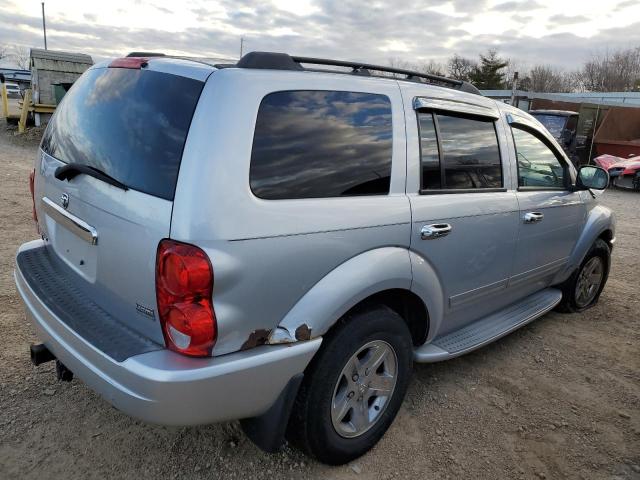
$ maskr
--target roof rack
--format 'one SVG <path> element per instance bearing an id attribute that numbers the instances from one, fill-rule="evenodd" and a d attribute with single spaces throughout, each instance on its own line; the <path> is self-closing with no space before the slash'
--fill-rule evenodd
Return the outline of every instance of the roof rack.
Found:
<path id="1" fill-rule="evenodd" d="M 239 68 L 258 69 L 293 70 L 299 71 L 306 70 L 301 64 L 332 66 L 351 68 L 351 74 L 366 75 L 371 75 L 371 71 L 391 73 L 405 76 L 404 80 L 419 81 L 441 86 L 453 88 L 470 93 L 481 95 L 480 91 L 470 83 L 463 81 L 442 76 L 398 68 L 362 63 L 309 57 L 291 56 L 285 53 L 265 52 L 250 52 L 245 55 L 234 65 L 215 65 L 219 67 L 225 67 L 234 66 Z M 339 71 L 330 71 L 334 73 L 344 73 Z"/>
<path id="2" fill-rule="evenodd" d="M 126 55 L 126 57 L 162 57 L 167 56 L 163 53 L 157 52 L 155 52 L 133 51 Z"/>

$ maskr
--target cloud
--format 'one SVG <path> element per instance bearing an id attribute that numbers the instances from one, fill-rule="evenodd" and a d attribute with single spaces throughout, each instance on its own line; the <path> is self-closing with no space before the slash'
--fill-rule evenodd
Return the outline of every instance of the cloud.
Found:
<path id="1" fill-rule="evenodd" d="M 550 23 L 554 24 L 565 25 L 572 24 L 581 23 L 589 21 L 589 18 L 583 15 L 578 15 L 572 16 L 561 14 L 555 15 L 549 18 Z"/>
<path id="2" fill-rule="evenodd" d="M 537 9 L 542 8 L 542 5 L 536 1 L 526 1 L 528 0 L 520 1 L 515 0 L 498 4 L 492 7 L 490 10 L 504 13 L 515 12 L 524 12 Z"/>
<path id="3" fill-rule="evenodd" d="M 625 9 L 629 7 L 636 6 L 638 5 L 638 0 L 626 0 L 617 4 L 613 9 L 617 11 Z"/>
<path id="4" fill-rule="evenodd" d="M 576 69 L 592 52 L 602 48 L 626 48 L 640 44 L 640 21 L 616 29 L 604 24 L 589 30 L 589 36 L 578 36 L 573 28 L 588 20 L 588 12 L 580 11 L 580 15 L 570 16 L 557 9 L 544 18 L 544 13 L 551 3 L 516 1 L 506 1 L 493 6 L 486 0 L 409 0 L 391 3 L 366 0 L 317 0 L 308 3 L 308 8 L 280 8 L 263 0 L 221 0 L 215 3 L 193 0 L 185 4 L 163 3 L 159 0 L 134 2 L 123 14 L 120 7 L 127 4 L 114 1 L 113 7 L 94 8 L 93 4 L 74 16 L 50 13 L 48 17 L 49 48 L 85 52 L 99 60 L 124 55 L 133 50 L 154 51 L 206 57 L 237 57 L 242 36 L 245 51 L 255 50 L 288 52 L 292 54 L 362 61 L 372 63 L 387 63 L 392 56 L 414 63 L 443 62 L 454 53 L 473 58 L 489 48 L 497 48 L 501 54 L 530 65 L 542 63 Z M 23 13 L 16 3 L 0 6 L 0 43 L 42 47 L 41 18 Z M 490 33 L 471 33 L 473 19 L 488 16 L 497 27 Z M 625 4 L 629 10 L 636 5 L 623 0 L 614 5 L 612 0 L 611 12 Z M 114 18 L 123 18 L 129 22 L 108 21 Z M 630 22 L 634 15 L 625 15 Z M 532 33 L 531 27 L 541 29 Z"/>
<path id="5" fill-rule="evenodd" d="M 545 36 L 536 39 L 520 37 L 517 32 L 504 33 L 499 35 L 480 35 L 467 40 L 463 40 L 455 44 L 455 51 L 468 52 L 466 56 L 472 56 L 491 45 L 498 50 L 500 55 L 529 65 L 542 64 L 555 66 L 562 69 L 574 69 L 579 67 L 595 53 L 599 53 L 602 49 L 615 50 L 640 45 L 640 39 L 638 35 L 640 31 L 640 21 L 624 27 L 601 30 L 598 35 L 588 39 L 569 33 L 558 33 Z M 631 43 L 634 38 L 636 43 Z"/>

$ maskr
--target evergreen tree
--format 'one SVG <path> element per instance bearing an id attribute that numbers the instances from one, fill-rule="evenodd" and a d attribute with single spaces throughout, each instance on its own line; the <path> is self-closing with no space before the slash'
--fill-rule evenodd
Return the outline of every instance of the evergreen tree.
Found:
<path id="1" fill-rule="evenodd" d="M 508 66 L 509 62 L 500 58 L 495 50 L 489 50 L 486 55 L 480 54 L 480 64 L 474 68 L 469 77 L 472 83 L 479 89 L 502 89 L 507 88 L 505 77 L 505 73 L 501 71 Z"/>

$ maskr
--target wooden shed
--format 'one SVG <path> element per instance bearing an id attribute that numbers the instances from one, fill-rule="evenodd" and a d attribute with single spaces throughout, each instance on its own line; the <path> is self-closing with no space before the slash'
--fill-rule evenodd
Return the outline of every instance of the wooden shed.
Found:
<path id="1" fill-rule="evenodd" d="M 56 105 L 55 84 L 72 83 L 86 70 L 94 64 L 90 55 L 67 52 L 38 49 L 31 49 L 30 62 L 33 103 L 52 105 Z M 48 122 L 49 114 L 36 113 L 35 118 L 36 125 Z"/>

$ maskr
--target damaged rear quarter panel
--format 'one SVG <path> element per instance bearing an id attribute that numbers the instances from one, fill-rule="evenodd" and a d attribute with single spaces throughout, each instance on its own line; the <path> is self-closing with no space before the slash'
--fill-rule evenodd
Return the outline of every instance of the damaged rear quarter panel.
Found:
<path id="1" fill-rule="evenodd" d="M 230 242 L 224 242 L 224 253 L 218 248 L 205 250 L 211 259 L 214 271 L 213 303 L 218 323 L 218 338 L 213 352 L 217 355 L 254 347 L 264 343 L 286 343 L 281 340 L 276 342 L 279 325 L 285 326 L 292 341 L 303 341 L 322 335 L 346 310 L 366 296 L 387 288 L 410 288 L 411 271 L 407 249 L 397 247 L 382 247 L 348 258 L 371 232 L 360 229 L 349 232 L 331 232 L 306 236 L 303 243 L 299 237 L 291 237 Z M 382 234 L 395 235 L 395 227 L 381 227 Z"/>
<path id="2" fill-rule="evenodd" d="M 351 308 L 369 296 L 381 291 L 394 288 L 407 289 L 411 288 L 411 267 L 408 249 L 396 247 L 384 247 L 365 252 L 344 262 L 319 281 L 308 293 L 299 300 L 278 326 L 278 333 L 285 329 L 290 335 L 293 331 L 295 340 L 299 341 L 320 336 L 327 332 L 331 326 Z"/>

